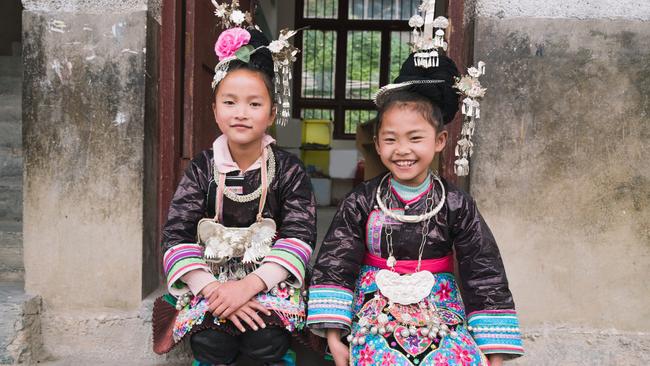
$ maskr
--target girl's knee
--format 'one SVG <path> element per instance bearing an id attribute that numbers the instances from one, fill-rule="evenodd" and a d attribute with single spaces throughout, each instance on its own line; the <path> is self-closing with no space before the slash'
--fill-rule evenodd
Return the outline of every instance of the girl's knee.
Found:
<path id="1" fill-rule="evenodd" d="M 256 361 L 267 362 L 280 361 L 289 349 L 291 341 L 289 332 L 282 328 L 276 327 L 270 327 L 253 332 L 247 332 L 243 334 L 241 347 L 241 351 Z"/>
<path id="2" fill-rule="evenodd" d="M 191 336 L 190 341 L 190 345 L 195 359 L 201 362 L 217 365 L 226 364 L 230 364 L 234 362 L 238 356 L 239 344 L 238 338 L 227 333 L 211 329 L 206 329 Z"/>

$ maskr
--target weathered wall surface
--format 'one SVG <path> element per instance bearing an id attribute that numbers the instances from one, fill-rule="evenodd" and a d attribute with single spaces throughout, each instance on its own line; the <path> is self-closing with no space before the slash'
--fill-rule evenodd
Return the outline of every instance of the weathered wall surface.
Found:
<path id="1" fill-rule="evenodd" d="M 529 7 L 533 2 L 481 1 L 476 5 L 480 15 L 476 20 L 475 59 L 487 62 L 488 72 L 483 81 L 490 93 L 482 105 L 482 120 L 478 127 L 475 154 L 472 159 L 471 190 L 500 244 L 526 338 L 527 355 L 518 364 L 625 365 L 649 364 L 650 360 L 650 286 L 646 280 L 650 262 L 650 165 L 646 162 L 650 151 L 650 22 L 635 19 L 649 19 L 650 3 L 629 1 L 620 3 L 623 9 L 636 6 L 636 10 L 619 14 L 619 4 L 610 8 L 616 16 L 628 16 L 634 19 L 573 19 L 578 12 L 581 18 L 593 18 L 580 1 L 541 5 L 534 11 Z M 605 1 L 596 1 L 593 8 L 603 13 Z"/>
<path id="2" fill-rule="evenodd" d="M 160 3 L 160 0 L 122 0 L 118 1 L 110 0 L 22 0 L 23 7 L 27 10 L 35 12 L 68 12 L 90 14 L 99 14 L 142 11 L 146 11 L 148 2 L 156 2 Z"/>
<path id="3" fill-rule="evenodd" d="M 541 2 L 537 0 L 472 0 L 476 5 L 478 15 L 484 17 L 497 17 L 501 18 L 522 17 L 590 19 L 588 18 L 607 19 L 650 20 L 650 6 L 646 0 L 621 0 L 617 1 L 605 0 L 548 0 Z"/>
<path id="4" fill-rule="evenodd" d="M 32 10 L 30 2 L 26 1 L 23 15 L 24 43 L 24 128 L 25 154 L 24 239 L 26 290 L 41 295 L 45 304 L 53 309 L 96 308 L 137 309 L 142 298 L 143 197 L 143 155 L 144 147 L 146 11 L 123 13 L 106 11 L 101 14 L 93 14 Z"/>

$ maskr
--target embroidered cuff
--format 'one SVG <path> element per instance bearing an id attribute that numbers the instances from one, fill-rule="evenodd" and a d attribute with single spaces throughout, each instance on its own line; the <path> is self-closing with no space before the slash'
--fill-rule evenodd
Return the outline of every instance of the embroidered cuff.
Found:
<path id="1" fill-rule="evenodd" d="M 304 280 L 306 264 L 308 263 L 313 249 L 307 244 L 299 239 L 291 238 L 284 238 L 276 241 L 268 255 L 263 259 L 262 263 L 275 263 L 286 269 L 296 280 L 295 287 L 302 287 Z"/>
<path id="2" fill-rule="evenodd" d="M 520 332 L 518 318 L 515 310 L 484 310 L 471 313 L 468 318 L 468 325 L 472 328 L 471 332 L 478 346 L 484 354 L 509 354 L 516 357 L 524 354 L 523 345 Z"/>
<path id="3" fill-rule="evenodd" d="M 194 270 L 203 270 L 210 272 L 209 267 L 203 259 L 203 250 L 201 246 L 196 244 L 179 244 L 167 250 L 164 255 L 163 260 L 163 264 L 167 280 L 167 288 L 170 294 L 178 296 L 188 291 L 188 287 L 179 279 L 185 274 Z"/>
<path id="4" fill-rule="evenodd" d="M 353 294 L 351 290 L 343 287 L 331 285 L 316 285 L 309 288 L 309 294 L 307 324 L 313 333 L 321 337 L 325 337 L 325 330 L 320 325 L 324 323 L 334 323 L 342 325 L 346 334 L 351 327 Z"/>

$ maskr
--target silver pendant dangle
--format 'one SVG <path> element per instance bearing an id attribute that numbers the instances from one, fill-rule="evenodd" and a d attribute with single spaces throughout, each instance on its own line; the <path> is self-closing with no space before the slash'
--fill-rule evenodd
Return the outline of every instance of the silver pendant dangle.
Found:
<path id="1" fill-rule="evenodd" d="M 389 256 L 386 262 L 387 266 L 393 269 L 396 264 L 397 261 L 395 257 L 391 255 L 392 256 Z"/>

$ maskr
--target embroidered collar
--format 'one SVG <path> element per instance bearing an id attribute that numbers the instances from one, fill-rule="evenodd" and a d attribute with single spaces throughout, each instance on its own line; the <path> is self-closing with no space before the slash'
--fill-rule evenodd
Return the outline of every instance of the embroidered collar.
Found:
<path id="1" fill-rule="evenodd" d="M 215 141 L 213 145 L 213 151 L 216 169 L 221 173 L 226 174 L 235 171 L 241 171 L 241 174 L 246 173 L 240 169 L 238 165 L 233 159 L 228 147 L 227 139 L 226 135 L 222 134 Z M 262 139 L 262 148 L 264 148 L 271 144 L 275 143 L 275 140 L 270 135 L 266 134 Z M 262 156 L 260 156 L 246 171 L 256 170 L 255 169 L 260 169 Z"/>
<path id="2" fill-rule="evenodd" d="M 426 179 L 419 186 L 415 187 L 405 185 L 400 183 L 396 180 L 391 177 L 390 181 L 391 187 L 393 191 L 396 195 L 398 199 L 407 204 L 413 203 L 426 194 L 432 187 L 432 183 L 430 179 Z"/>

